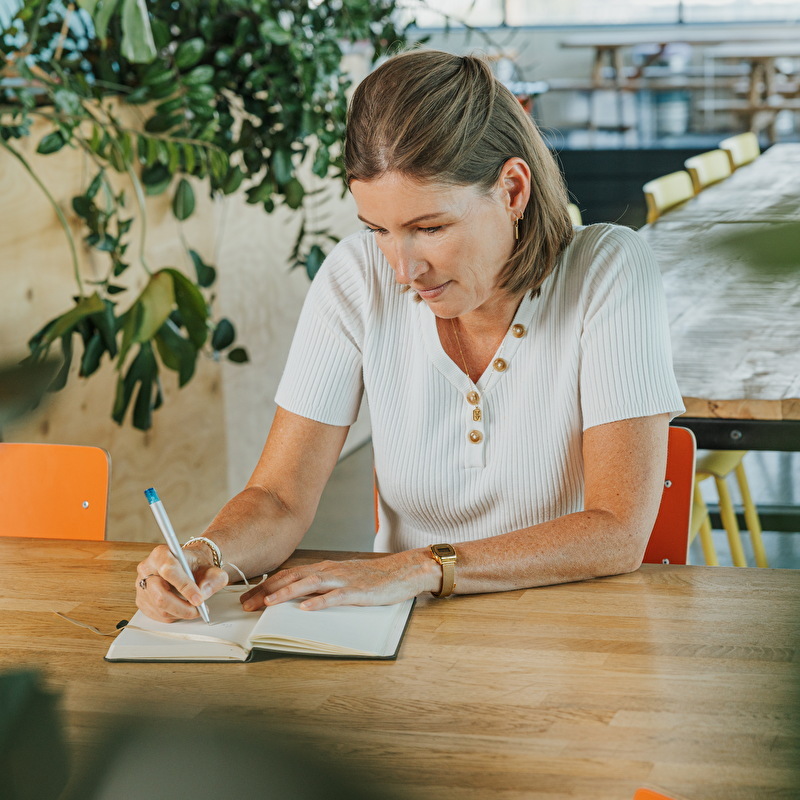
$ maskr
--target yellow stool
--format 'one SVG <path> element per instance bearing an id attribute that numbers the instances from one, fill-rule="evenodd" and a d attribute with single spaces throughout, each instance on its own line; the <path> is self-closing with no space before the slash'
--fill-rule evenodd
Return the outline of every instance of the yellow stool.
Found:
<path id="1" fill-rule="evenodd" d="M 747 563 L 742 546 L 738 522 L 726 481 L 728 474 L 735 473 L 743 504 L 745 520 L 749 533 L 757 567 L 769 567 L 762 540 L 760 520 L 751 496 L 743 462 L 746 451 L 712 451 L 697 460 L 695 479 L 690 541 L 699 535 L 706 565 L 719 565 L 712 538 L 709 513 L 698 485 L 707 478 L 714 478 L 718 492 L 721 521 L 726 532 L 734 566 L 745 567 Z"/>

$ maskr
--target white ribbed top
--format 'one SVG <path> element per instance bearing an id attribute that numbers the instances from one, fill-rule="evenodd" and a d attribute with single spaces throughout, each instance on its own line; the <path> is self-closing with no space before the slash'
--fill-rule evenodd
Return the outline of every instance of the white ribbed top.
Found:
<path id="1" fill-rule="evenodd" d="M 581 227 L 537 298 L 524 297 L 512 324 L 525 327 L 522 338 L 507 334 L 498 351 L 508 366 L 502 373 L 490 366 L 475 386 L 441 347 L 434 315 L 427 306 L 402 293 L 372 234 L 366 231 L 346 238 L 332 250 L 309 290 L 275 401 L 291 412 L 332 425 L 350 425 L 355 421 L 363 390 L 368 397 L 380 499 L 377 550 L 397 551 L 444 541 L 454 543 L 506 533 L 583 509 L 582 431 L 592 426 L 623 419 L 684 411 L 673 373 L 666 313 L 659 271 L 647 244 L 630 229 L 608 225 Z M 478 391 L 481 420 L 476 422 L 467 394 Z M 472 430 L 483 435 L 479 443 L 470 440 Z"/>

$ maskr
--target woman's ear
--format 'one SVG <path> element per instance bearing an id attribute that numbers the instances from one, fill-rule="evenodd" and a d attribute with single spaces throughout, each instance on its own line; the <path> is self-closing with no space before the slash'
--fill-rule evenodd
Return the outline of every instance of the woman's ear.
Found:
<path id="1" fill-rule="evenodd" d="M 508 210 L 515 219 L 521 216 L 526 208 L 530 196 L 531 180 L 530 166 L 521 158 L 513 157 L 504 162 L 498 181 L 499 187 Z"/>

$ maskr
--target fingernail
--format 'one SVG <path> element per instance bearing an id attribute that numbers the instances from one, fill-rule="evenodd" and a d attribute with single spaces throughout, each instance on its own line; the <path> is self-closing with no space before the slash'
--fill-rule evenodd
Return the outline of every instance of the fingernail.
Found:
<path id="1" fill-rule="evenodd" d="M 265 603 L 270 604 L 268 603 L 272 603 L 275 599 L 275 595 L 270 595 L 266 597 L 265 598 Z"/>

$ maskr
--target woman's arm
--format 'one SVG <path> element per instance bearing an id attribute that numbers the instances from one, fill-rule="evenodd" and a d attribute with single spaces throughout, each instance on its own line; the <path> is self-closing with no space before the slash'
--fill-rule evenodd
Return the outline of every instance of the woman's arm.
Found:
<path id="1" fill-rule="evenodd" d="M 235 564 L 248 576 L 259 575 L 283 563 L 294 550 L 312 522 L 324 487 L 336 463 L 349 428 L 323 424 L 291 413 L 279 407 L 257 466 L 246 487 L 222 508 L 203 535 L 219 546 L 225 562 Z M 201 595 L 189 584 L 177 562 L 163 545 L 156 547 L 137 569 L 138 579 L 147 577 L 145 589 L 137 583 L 137 605 L 150 617 L 162 621 L 196 617 L 198 613 L 195 606 L 239 575 L 230 566 L 224 571 L 213 567 L 211 548 L 198 541 L 188 546 L 185 551 Z M 186 602 L 175 590 L 191 602 Z"/>
<path id="2" fill-rule="evenodd" d="M 457 545 L 456 594 L 499 591 L 574 581 L 632 571 L 638 568 L 657 514 L 663 488 L 669 418 L 664 414 L 595 426 L 584 432 L 585 510 L 529 528 Z M 250 592 L 244 608 L 253 609 L 264 605 L 313 594 L 303 605 L 309 610 L 342 604 L 371 604 L 396 602 L 424 591 L 438 591 L 441 586 L 441 569 L 425 547 L 366 561 L 329 562 L 281 571 Z"/>

